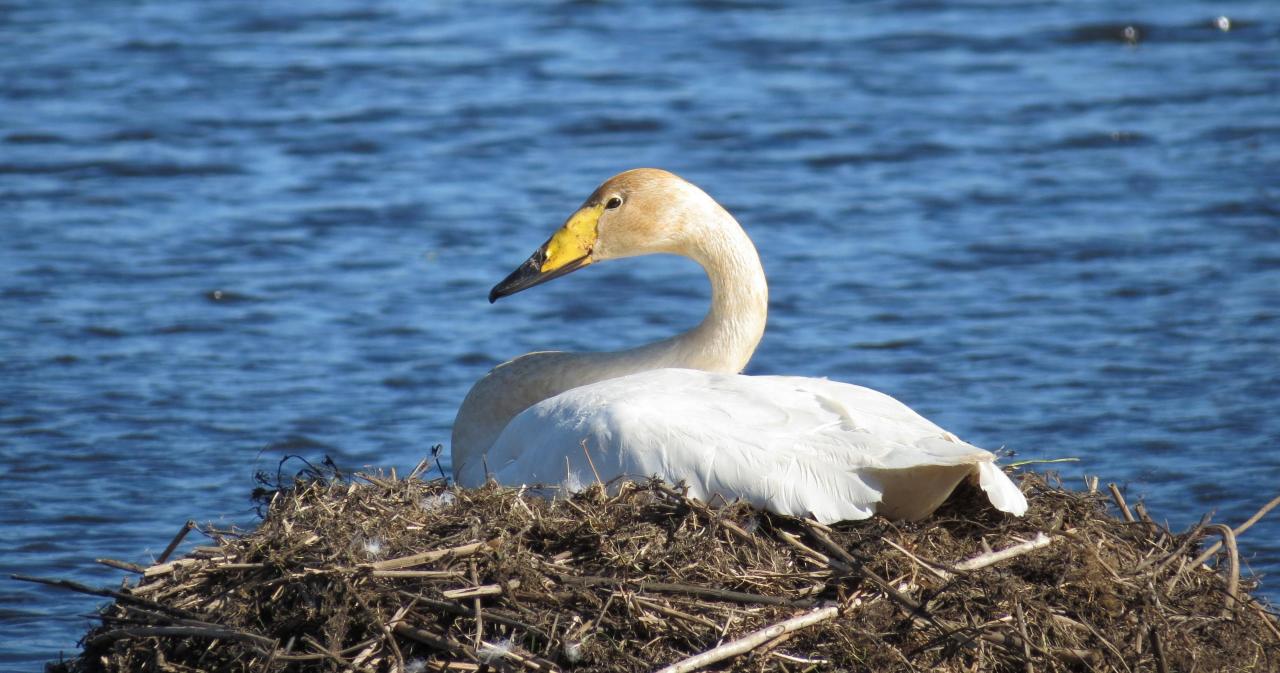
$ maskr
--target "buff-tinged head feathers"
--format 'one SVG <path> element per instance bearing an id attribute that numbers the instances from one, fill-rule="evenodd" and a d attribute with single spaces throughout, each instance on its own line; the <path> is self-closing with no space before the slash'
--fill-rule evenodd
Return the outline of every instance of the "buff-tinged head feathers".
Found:
<path id="1" fill-rule="evenodd" d="M 567 274 L 600 260 L 664 252 L 679 253 L 686 236 L 689 211 L 715 204 L 701 190 L 672 173 L 660 169 L 642 168 L 620 173 L 599 186 L 553 235 L 528 260 L 492 289 L 488 298 L 492 301 Z"/>

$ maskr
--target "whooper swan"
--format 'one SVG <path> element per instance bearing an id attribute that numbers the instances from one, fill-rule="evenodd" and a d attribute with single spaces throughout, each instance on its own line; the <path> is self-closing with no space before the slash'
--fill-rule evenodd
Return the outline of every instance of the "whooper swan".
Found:
<path id="1" fill-rule="evenodd" d="M 895 519 L 919 519 L 935 510 L 963 478 L 974 476 L 996 508 L 1020 516 L 1028 506 L 1023 494 L 995 464 L 994 454 L 966 443 L 887 395 L 866 388 L 817 378 L 740 375 L 763 335 L 767 311 L 767 284 L 755 247 L 734 218 L 702 190 L 671 173 L 655 169 L 636 169 L 619 174 L 601 185 L 546 243 L 489 293 L 490 302 L 603 260 L 658 253 L 684 255 L 704 267 L 712 287 L 711 309 L 700 325 L 683 334 L 628 350 L 596 353 L 534 352 L 499 365 L 474 385 L 457 414 L 452 437 L 453 478 L 462 486 L 479 486 L 489 477 L 508 485 L 560 484 L 573 475 L 585 482 L 659 477 L 670 483 L 685 482 L 692 498 L 742 500 L 777 513 L 813 517 L 822 522 L 867 518 L 876 513 Z"/>

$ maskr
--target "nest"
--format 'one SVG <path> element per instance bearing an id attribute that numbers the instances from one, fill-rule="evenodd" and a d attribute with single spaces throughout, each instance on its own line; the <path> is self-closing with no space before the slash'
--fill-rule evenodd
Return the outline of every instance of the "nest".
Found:
<path id="1" fill-rule="evenodd" d="M 184 558 L 147 567 L 105 561 L 136 574 L 118 590 L 97 589 L 65 581 L 29 579 L 111 597 L 77 658 L 48 666 L 56 672 L 325 671 L 581 671 L 694 670 L 771 671 L 1280 671 L 1280 631 L 1275 616 L 1249 594 L 1253 581 L 1240 579 L 1233 530 L 1204 523 L 1178 535 L 1129 509 L 1114 489 L 1119 516 L 1112 516 L 1102 492 L 1072 492 L 1037 474 L 1021 476 L 1032 507 L 1023 519 L 995 512 L 974 487 L 963 486 L 941 510 L 924 522 L 896 523 L 875 519 L 826 527 L 811 521 L 762 513 L 740 504 L 712 508 L 661 482 L 588 489 L 566 498 L 547 499 L 498 485 L 472 490 L 392 475 L 312 476 L 264 493 L 264 519 L 252 532 L 204 530 L 217 544 L 197 547 Z"/>

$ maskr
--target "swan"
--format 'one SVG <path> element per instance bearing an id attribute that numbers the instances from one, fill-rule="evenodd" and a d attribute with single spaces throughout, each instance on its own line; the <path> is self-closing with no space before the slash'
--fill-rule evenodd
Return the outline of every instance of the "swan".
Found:
<path id="1" fill-rule="evenodd" d="M 550 485 L 656 477 L 687 485 L 689 496 L 708 502 L 741 500 L 780 514 L 810 516 L 823 523 L 868 518 L 877 513 L 892 519 L 918 520 L 932 513 L 964 478 L 974 478 L 997 509 L 1020 516 L 1027 510 L 1026 498 L 996 464 L 994 454 L 964 442 L 888 395 L 863 387 L 818 378 L 740 375 L 765 331 L 768 288 L 756 248 L 733 216 L 698 187 L 667 171 L 645 168 L 623 172 L 602 183 L 543 245 L 489 293 L 490 302 L 605 260 L 652 254 L 674 254 L 691 258 L 705 270 L 712 288 L 711 308 L 699 326 L 676 336 L 620 352 L 533 352 L 497 366 L 473 386 L 458 411 L 451 440 L 454 480 L 460 486 L 475 487 L 491 478 L 505 485 Z"/>

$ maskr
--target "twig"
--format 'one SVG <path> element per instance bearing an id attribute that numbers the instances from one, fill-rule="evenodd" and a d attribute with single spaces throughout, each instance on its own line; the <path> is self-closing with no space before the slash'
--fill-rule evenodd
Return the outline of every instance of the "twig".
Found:
<path id="1" fill-rule="evenodd" d="M 183 609 L 170 606 L 123 592 L 106 589 L 97 589 L 74 581 L 59 579 L 52 579 L 16 574 L 10 574 L 11 579 L 47 585 L 86 594 L 112 598 L 122 603 L 142 606 L 155 611 L 188 619 L 203 621 L 203 616 L 197 613 Z"/>
<path id="2" fill-rule="evenodd" d="M 486 657 L 464 644 L 440 634 L 418 628 L 402 621 L 393 626 L 394 632 L 404 638 L 428 645 L 438 650 L 478 662 L 503 670 L 509 670 L 510 666 L 501 659 L 509 659 L 527 668 L 538 671 L 556 672 L 560 670 L 551 662 L 531 654 L 525 654 L 509 651 L 498 656 L 490 655 Z"/>
<path id="3" fill-rule="evenodd" d="M 1032 659 L 1031 645 L 1026 624 L 1025 615 L 1022 607 L 1021 600 L 1014 602 L 1015 611 L 1018 622 L 1018 628 L 1021 639 L 1024 659 L 1024 670 L 1028 673 L 1034 673 L 1034 669 Z"/>
<path id="4" fill-rule="evenodd" d="M 689 614 L 669 606 L 664 605 L 658 601 L 649 599 L 639 596 L 634 596 L 635 600 L 643 605 L 650 607 L 659 612 L 668 616 L 686 620 L 706 626 L 714 630 L 718 630 L 720 625 L 704 617 Z"/>
<path id="5" fill-rule="evenodd" d="M 970 571 L 982 568 L 1029 552 L 1050 545 L 1056 538 L 1046 536 L 1042 532 L 1038 532 L 1036 537 L 1029 541 L 1014 545 L 1001 550 L 985 553 L 961 562 L 953 566 L 955 570 L 964 571 Z"/>
<path id="6" fill-rule="evenodd" d="M 377 570 L 395 570 L 438 561 L 447 557 L 456 559 L 472 555 L 485 549 L 496 547 L 499 542 L 496 538 L 488 541 L 472 543 L 450 548 L 425 552 L 403 557 L 366 564 L 359 566 Z"/>
<path id="7" fill-rule="evenodd" d="M 475 626 L 475 634 L 474 647 L 479 648 L 483 642 L 483 617 L 481 597 L 487 595 L 501 595 L 502 587 L 496 584 L 489 587 L 480 587 L 478 572 L 474 560 L 470 558 L 469 562 L 472 584 L 477 585 L 474 589 L 450 592 L 442 592 L 445 598 L 450 598 L 454 599 L 469 596 L 473 597 L 472 607 L 474 612 Z M 496 594 L 488 593 L 490 587 L 497 590 Z M 518 587 L 518 581 L 514 581 Z M 485 589 L 485 593 L 480 592 Z"/>
<path id="8" fill-rule="evenodd" d="M 196 527 L 196 523 L 192 520 L 187 520 L 183 526 L 156 560 L 157 563 L 164 563 L 182 542 L 190 531 Z"/>
<path id="9" fill-rule="evenodd" d="M 824 659 L 812 659 L 800 657 L 792 655 L 788 655 L 781 652 L 772 652 L 771 655 L 793 663 L 817 665 L 831 664 L 830 660 Z"/>
<path id="10" fill-rule="evenodd" d="M 1168 673 L 1169 669 L 1164 650 L 1158 631 L 1153 624 L 1149 634 L 1155 658 L 1158 673 Z"/>
<path id="11" fill-rule="evenodd" d="M 609 585 L 626 587 L 636 591 L 650 591 L 662 593 L 678 593 L 701 596 L 742 603 L 798 607 L 810 607 L 816 604 L 815 599 L 793 599 L 686 584 L 644 581 L 631 583 L 621 579 L 596 576 L 579 576 L 560 574 L 559 579 L 565 583 L 584 585 Z"/>
<path id="12" fill-rule="evenodd" d="M 1227 591 L 1229 599 L 1223 609 L 1222 616 L 1229 619 L 1233 617 L 1238 606 L 1239 564 L 1239 557 L 1235 534 L 1231 527 L 1224 524 L 1214 524 L 1207 527 L 1218 531 L 1221 534 L 1227 550 L 1229 564 L 1227 572 Z"/>
<path id="13" fill-rule="evenodd" d="M 943 581 L 948 581 L 953 578 L 952 574 L 925 561 L 891 540 L 884 536 L 881 540 L 895 549 L 924 569 Z"/>
<path id="14" fill-rule="evenodd" d="M 688 673 L 752 650 L 784 634 L 804 628 L 834 618 L 840 611 L 835 605 L 811 611 L 756 631 L 743 637 L 662 668 L 656 673 Z"/>
<path id="15" fill-rule="evenodd" d="M 440 651 L 462 656 L 474 660 L 478 660 L 476 652 L 462 643 L 449 639 L 442 635 L 421 629 L 402 621 L 392 627 L 393 632 L 407 639 L 428 645 Z"/>
<path id="16" fill-rule="evenodd" d="M 1192 544 L 1200 539 L 1199 533 L 1209 523 L 1210 515 L 1206 514 L 1200 520 L 1185 536 L 1183 540 L 1174 551 L 1162 558 L 1150 573 L 1157 576 L 1169 564 L 1174 560 L 1182 557 L 1186 550 Z M 1136 574 L 1154 562 L 1159 557 L 1154 556 L 1138 564 L 1132 571 Z"/>
<path id="17" fill-rule="evenodd" d="M 275 640 L 254 634 L 224 627 L 186 626 L 131 626 L 114 629 L 93 637 L 85 644 L 91 648 L 100 648 L 121 639 L 130 638 L 144 638 L 166 636 L 197 637 L 218 640 L 230 640 L 246 642 L 256 646 L 264 652 L 273 652 L 277 644 Z"/>
<path id="18" fill-rule="evenodd" d="M 1278 643 L 1280 643 L 1280 631 L 1275 624 L 1276 619 L 1272 614 L 1268 612 L 1256 601 L 1250 601 L 1250 606 L 1257 612 L 1259 617 L 1276 638 Z"/>
<path id="19" fill-rule="evenodd" d="M 1234 536 L 1238 537 L 1273 509 L 1280 505 L 1280 495 L 1266 503 L 1266 504 L 1247 520 L 1239 526 L 1233 529 Z M 1222 542 L 1216 542 L 1191 563 L 1191 567 L 1198 567 L 1208 561 L 1222 546 Z"/>
<path id="20" fill-rule="evenodd" d="M 1079 462 L 1082 460 L 1077 457 L 1065 457 L 1067 458 L 1044 459 L 1030 459 L 1005 463 L 1002 461 L 1001 465 L 1008 468 L 1022 467 L 1035 464 L 1051 464 L 1075 462 Z"/>
<path id="21" fill-rule="evenodd" d="M 1066 663 L 1089 666 L 1100 657 L 1099 653 L 1086 649 L 1057 647 L 1046 651 L 1033 644 L 1027 643 L 1035 651 L 1047 656 L 1051 656 Z M 1011 649 L 1023 643 L 1015 642 L 1022 639 L 1001 633 L 988 633 L 981 633 L 977 638 L 979 641 L 998 645 L 1007 649 Z"/>
<path id="22" fill-rule="evenodd" d="M 1128 506 L 1124 497 L 1115 483 L 1109 483 L 1108 487 L 1114 500 L 1122 512 L 1124 519 L 1128 522 L 1135 522 L 1135 518 Z"/>
<path id="23" fill-rule="evenodd" d="M 587 440 L 584 438 L 581 442 L 581 447 L 591 469 L 596 479 L 596 483 L 602 485 L 604 483 L 599 474 L 590 455 L 587 445 Z"/>
<path id="24" fill-rule="evenodd" d="M 849 552 L 838 545 L 817 525 L 809 524 L 807 528 L 811 535 L 832 553 L 839 557 L 845 568 L 869 581 L 890 598 L 909 611 L 912 616 L 927 620 L 944 632 L 953 630 L 950 624 L 938 619 L 926 610 L 924 606 L 899 591 L 886 580 L 856 560 Z"/>
<path id="25" fill-rule="evenodd" d="M 106 558 L 99 558 L 94 561 L 99 564 L 133 573 L 142 574 L 146 568 L 137 564 Z"/>
<path id="26" fill-rule="evenodd" d="M 545 641 L 551 641 L 551 637 L 541 629 L 516 618 L 509 613 L 491 608 L 485 611 L 485 617 L 490 621 L 521 629 Z M 406 591 L 397 591 L 400 595 L 413 599 L 418 603 L 431 609 L 445 611 L 455 615 L 467 617 L 473 616 L 473 610 L 469 609 L 451 601 L 442 601 Z"/>
<path id="27" fill-rule="evenodd" d="M 795 548 L 800 552 L 814 560 L 841 571 L 848 572 L 852 570 L 850 564 L 814 550 L 801 542 L 798 537 L 786 531 L 778 530 L 777 533 L 780 538 Z"/>
<path id="28" fill-rule="evenodd" d="M 371 577 L 386 578 L 448 579 L 459 579 L 465 577 L 462 573 L 455 571 L 415 570 L 375 570 L 370 573 Z"/>

